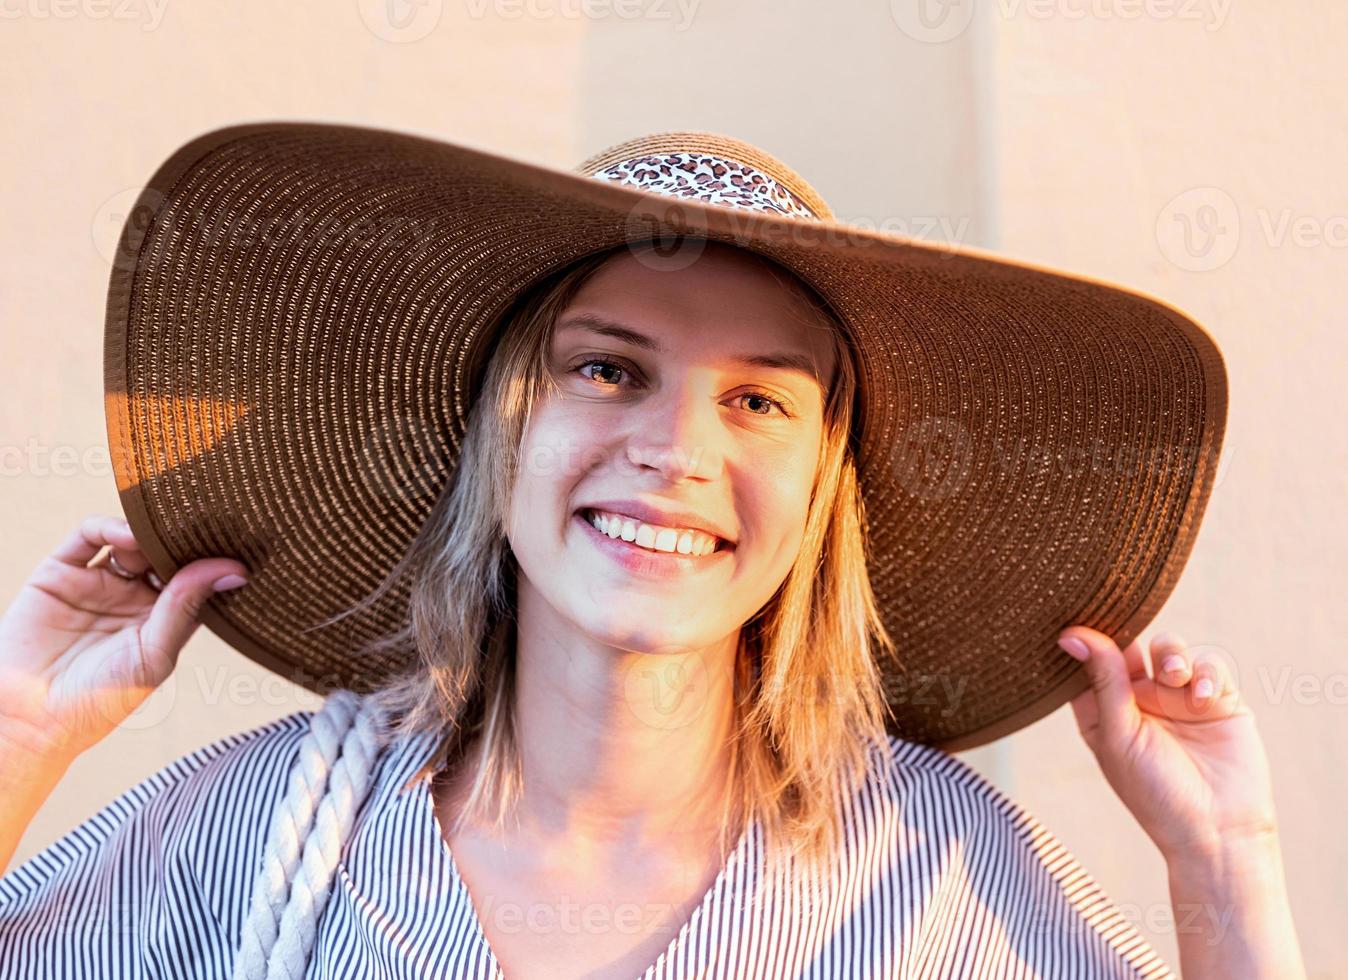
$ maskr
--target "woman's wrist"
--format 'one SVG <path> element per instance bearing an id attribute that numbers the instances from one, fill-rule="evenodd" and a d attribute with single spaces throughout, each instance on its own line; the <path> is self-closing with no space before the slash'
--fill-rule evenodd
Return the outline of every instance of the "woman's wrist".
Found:
<path id="1" fill-rule="evenodd" d="M 46 733 L 38 733 L 32 726 L 16 723 L 0 715 L 0 777 L 8 784 L 42 783 L 54 773 L 57 780 L 68 769 L 79 753 L 63 741 Z"/>
<path id="2" fill-rule="evenodd" d="M 1280 834 L 1275 824 L 1270 823 L 1253 830 L 1238 834 L 1213 834 L 1203 839 L 1196 839 L 1183 844 L 1176 844 L 1161 849 L 1167 868 L 1184 870 L 1188 872 L 1212 874 L 1224 866 L 1246 865 L 1265 866 L 1271 861 L 1281 863 L 1281 849 Z"/>
<path id="3" fill-rule="evenodd" d="M 1165 857 L 1184 978 L 1239 976 L 1253 978 L 1297 978 L 1305 975 L 1286 888 L 1279 835 L 1272 830 L 1246 836 L 1232 837 Z"/>

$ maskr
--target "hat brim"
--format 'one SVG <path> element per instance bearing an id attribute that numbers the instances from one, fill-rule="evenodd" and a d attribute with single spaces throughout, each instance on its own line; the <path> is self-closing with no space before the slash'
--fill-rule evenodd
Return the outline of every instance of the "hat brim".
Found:
<path id="1" fill-rule="evenodd" d="M 318 123 L 270 122 L 220 128 L 182 145 L 150 177 L 123 229 L 110 278 L 105 339 L 105 393 L 110 451 L 127 520 L 155 570 L 166 582 L 181 565 L 206 556 L 234 556 L 250 567 L 251 587 L 212 598 L 200 620 L 242 654 L 314 691 L 371 688 L 400 663 L 354 659 L 353 647 L 402 623 L 406 596 L 395 592 L 368 613 L 319 630 L 310 627 L 369 593 L 401 557 L 451 475 L 497 315 L 524 288 L 583 255 L 655 235 L 726 241 L 778 261 L 812 285 L 842 318 L 855 343 L 861 375 L 856 463 L 867 510 L 870 580 L 903 665 L 882 665 L 895 735 L 954 751 L 983 744 L 1042 718 L 1088 686 L 1081 666 L 1055 646 L 1061 628 L 1084 623 L 1129 644 L 1168 598 L 1190 554 L 1214 480 L 1227 416 L 1226 372 L 1218 346 L 1197 323 L 1170 305 L 1136 290 L 962 246 L 930 243 L 834 221 L 807 221 L 677 199 L 411 134 Z"/>

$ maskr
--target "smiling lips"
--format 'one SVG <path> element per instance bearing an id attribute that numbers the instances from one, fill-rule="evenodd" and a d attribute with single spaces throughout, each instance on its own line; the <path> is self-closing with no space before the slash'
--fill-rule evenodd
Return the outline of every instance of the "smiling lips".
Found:
<path id="1" fill-rule="evenodd" d="M 651 524 L 620 514 L 590 509 L 584 509 L 581 515 L 596 529 L 614 539 L 620 539 L 650 551 L 700 556 L 711 554 L 722 548 L 727 542 L 696 529 L 668 527 Z"/>

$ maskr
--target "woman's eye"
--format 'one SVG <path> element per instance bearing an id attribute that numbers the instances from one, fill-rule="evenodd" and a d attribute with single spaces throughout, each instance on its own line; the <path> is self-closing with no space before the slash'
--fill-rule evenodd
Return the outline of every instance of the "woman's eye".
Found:
<path id="1" fill-rule="evenodd" d="M 583 373 L 590 367 L 594 365 L 598 365 L 611 371 L 621 372 L 625 369 L 620 365 L 615 364 L 611 362 L 592 360 L 584 363 L 578 367 Z M 595 376 L 586 373 L 587 380 L 596 381 Z M 600 380 L 599 384 L 607 384 Z"/>
<path id="2" fill-rule="evenodd" d="M 588 380 L 599 386 L 618 387 L 617 382 L 600 379 L 606 375 L 611 378 L 615 372 L 619 374 L 630 373 L 625 366 L 611 361 L 594 359 L 583 362 L 575 368 Z M 737 396 L 741 400 L 747 401 L 751 400 L 761 405 L 766 405 L 766 410 L 755 408 L 748 409 L 752 414 L 770 416 L 774 408 L 785 418 L 793 417 L 785 404 L 765 393 L 750 391 Z M 591 372 L 590 368 L 600 368 L 599 372 Z"/>
<path id="3" fill-rule="evenodd" d="M 766 411 L 759 411 L 751 409 L 754 414 L 759 414 L 766 415 L 771 414 L 771 409 L 774 408 L 784 416 L 789 418 L 790 415 L 782 403 L 765 394 L 761 393 L 750 392 L 740 396 L 742 399 L 754 399 L 761 403 L 766 403 L 770 408 Z"/>

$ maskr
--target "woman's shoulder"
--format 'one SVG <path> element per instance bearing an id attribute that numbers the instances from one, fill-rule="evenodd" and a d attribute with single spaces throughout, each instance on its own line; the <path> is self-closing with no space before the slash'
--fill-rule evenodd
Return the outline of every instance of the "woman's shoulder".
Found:
<path id="1" fill-rule="evenodd" d="M 890 734 L 883 743 L 872 748 L 866 791 L 867 795 L 929 819 L 933 826 L 928 829 L 954 834 L 967 832 L 982 823 L 993 821 L 1028 832 L 1038 824 L 1034 816 L 1003 792 L 968 762 L 938 747 L 912 741 Z"/>
<path id="2" fill-rule="evenodd" d="M 873 750 L 867 782 L 852 800 L 854 810 L 862 800 L 875 813 L 888 813 L 893 820 L 877 824 L 898 832 L 920 831 L 924 841 L 967 849 L 995 847 L 1022 860 L 1026 867 L 1061 869 L 1066 863 L 1085 876 L 1069 853 L 1033 813 L 1004 793 L 968 762 L 940 748 L 907 740 L 891 734 L 884 743 Z"/>
<path id="3" fill-rule="evenodd" d="M 926 811 L 933 815 L 944 814 L 943 826 L 954 832 L 964 825 L 959 816 L 967 818 L 986 810 L 1012 814 L 1016 805 L 975 768 L 963 759 L 937 747 L 909 740 L 891 733 L 883 741 L 870 746 L 868 771 L 863 793 L 876 803 L 909 807 L 917 800 L 938 805 L 938 809 Z"/>
<path id="4" fill-rule="evenodd" d="M 1074 976 L 1165 977 L 1174 975 L 1095 880 L 1038 817 L 1002 792 L 969 763 L 941 749 L 891 735 L 874 750 L 869 778 L 853 804 L 855 817 L 859 803 L 871 811 L 856 824 L 875 828 L 872 847 L 890 855 L 890 872 L 898 881 L 921 882 L 919 934 L 942 939 L 919 942 L 924 965 L 952 966 L 962 956 L 960 935 L 972 942 L 989 930 L 999 938 L 988 955 L 1004 955 L 1050 971 L 1065 968 Z"/>

